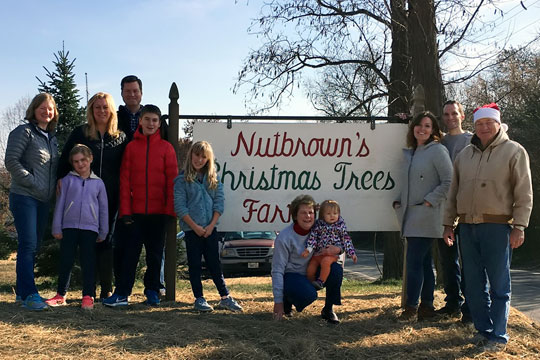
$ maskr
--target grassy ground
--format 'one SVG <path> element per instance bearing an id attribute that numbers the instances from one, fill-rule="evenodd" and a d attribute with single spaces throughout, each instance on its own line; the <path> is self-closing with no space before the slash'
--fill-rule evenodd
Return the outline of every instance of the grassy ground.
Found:
<path id="1" fill-rule="evenodd" d="M 509 331 L 511 338 L 506 351 L 491 355 L 482 353 L 467 341 L 473 334 L 472 328 L 459 325 L 455 320 L 445 319 L 437 322 L 401 323 L 395 319 L 399 313 L 400 284 L 378 285 L 345 279 L 343 289 L 343 305 L 336 309 L 343 322 L 337 326 L 330 326 L 319 317 L 323 302 L 319 299 L 302 313 L 294 313 L 293 318 L 279 323 L 271 320 L 272 300 L 270 277 L 251 277 L 228 279 L 228 284 L 234 297 L 238 299 L 246 310 L 242 313 L 233 313 L 217 310 L 206 315 L 192 311 L 192 296 L 187 280 L 178 280 L 177 303 L 163 303 L 160 307 L 150 308 L 142 304 L 144 300 L 141 288 L 134 289 L 130 307 L 112 309 L 97 304 L 92 312 L 80 310 L 80 291 L 72 291 L 68 296 L 69 306 L 42 312 L 32 312 L 15 305 L 11 287 L 14 282 L 14 261 L 0 261 L 0 359 L 81 359 L 308 359 L 389 359 L 393 358 L 424 359 L 540 359 L 540 327 L 514 309 L 510 312 Z M 207 280 L 204 285 L 208 301 L 216 305 L 218 297 L 211 281 Z M 41 289 L 43 296 L 54 296 L 54 288 Z M 442 302 L 442 294 L 437 291 L 437 306 Z"/>

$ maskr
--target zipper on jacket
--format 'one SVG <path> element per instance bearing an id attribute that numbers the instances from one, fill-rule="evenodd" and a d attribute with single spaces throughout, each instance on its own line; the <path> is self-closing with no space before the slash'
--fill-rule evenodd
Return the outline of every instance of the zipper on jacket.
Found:
<path id="1" fill-rule="evenodd" d="M 86 190 L 85 189 L 85 183 L 86 179 L 82 179 L 82 190 L 81 199 L 83 199 L 85 198 L 84 194 Z M 79 221 L 78 219 L 79 225 L 79 229 L 81 225 L 82 213 L 82 209 L 84 204 L 82 202 L 81 205 L 79 208 L 80 212 L 79 213 Z"/>
<path id="2" fill-rule="evenodd" d="M 66 209 L 65 209 L 64 213 L 64 217 L 65 217 L 73 205 L 74 203 L 72 200 Z"/>
<path id="3" fill-rule="evenodd" d="M 150 136 L 147 136 L 147 142 L 146 161 L 145 175 L 146 179 L 145 178 L 146 185 L 145 183 L 146 188 L 146 192 L 145 197 L 146 197 L 145 202 L 145 214 L 148 214 L 148 168 L 149 154 L 150 140 Z"/>
<path id="4" fill-rule="evenodd" d="M 102 172 L 103 157 L 104 149 L 104 137 L 98 132 L 100 134 L 101 142 L 100 160 L 99 175 L 98 175 L 101 179 L 102 175 L 101 176 Z"/>
<path id="5" fill-rule="evenodd" d="M 49 160 L 49 177 L 47 193 L 47 199 L 50 199 L 51 180 L 52 172 L 53 157 L 51 145 L 52 137 L 54 136 L 50 135 L 52 136 L 47 136 L 47 141 L 49 152 L 50 159 Z"/>
<path id="6" fill-rule="evenodd" d="M 480 151 L 480 156 L 477 167 L 476 168 L 476 172 L 473 185 L 473 193 L 471 197 L 473 199 L 476 197 L 476 193 L 477 187 L 478 176 L 480 172 L 480 169 L 482 165 L 482 161 L 484 153 L 484 151 Z M 475 202 L 473 201 L 471 203 L 470 215 L 474 218 L 475 211 L 474 206 Z M 473 151 L 473 158 L 474 156 L 474 149 Z"/>

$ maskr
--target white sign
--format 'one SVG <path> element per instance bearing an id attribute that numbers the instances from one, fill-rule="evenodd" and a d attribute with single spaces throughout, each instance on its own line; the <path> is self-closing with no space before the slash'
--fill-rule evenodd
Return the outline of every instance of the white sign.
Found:
<path id="1" fill-rule="evenodd" d="M 407 129 L 406 124 L 378 124 L 373 131 L 367 123 L 233 123 L 232 129 L 227 129 L 226 123 L 215 123 L 197 122 L 194 127 L 194 141 L 205 140 L 212 145 L 225 195 L 225 210 L 218 227 L 220 231 L 271 230 L 279 231 L 292 221 L 288 208 L 291 201 L 300 194 L 309 194 L 319 203 L 327 199 L 339 201 L 342 215 L 350 231 L 399 231 L 399 226 L 391 204 L 398 197 L 400 165 Z"/>

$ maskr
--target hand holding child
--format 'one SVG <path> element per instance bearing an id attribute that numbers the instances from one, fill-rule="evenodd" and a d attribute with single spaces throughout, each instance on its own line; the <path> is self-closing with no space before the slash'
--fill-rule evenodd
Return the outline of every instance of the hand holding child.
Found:
<path id="1" fill-rule="evenodd" d="M 309 251 L 310 250 L 306 249 L 302 252 L 301 256 L 304 258 L 308 257 L 309 253 Z"/>

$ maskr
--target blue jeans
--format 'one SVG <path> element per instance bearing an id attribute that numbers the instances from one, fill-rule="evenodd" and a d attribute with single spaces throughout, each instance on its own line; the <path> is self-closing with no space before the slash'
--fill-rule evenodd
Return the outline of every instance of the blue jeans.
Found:
<path id="1" fill-rule="evenodd" d="M 296 310 L 299 312 L 312 303 L 317 299 L 317 291 L 305 275 L 297 273 L 285 273 L 284 276 L 284 289 L 283 289 L 284 301 L 295 306 Z M 341 264 L 336 263 L 332 263 L 329 277 L 325 283 L 326 289 L 326 293 L 325 306 L 341 305 L 341 287 L 343 276 L 343 268 Z"/>
<path id="2" fill-rule="evenodd" d="M 432 258 L 431 254 L 432 250 L 433 238 L 407 237 L 407 261 L 406 268 L 407 272 L 406 299 L 406 305 L 410 307 L 417 307 L 420 297 L 422 306 L 433 307 L 435 280 L 433 269 Z"/>
<path id="3" fill-rule="evenodd" d="M 509 243 L 509 236 L 512 228 L 506 224 L 498 224 L 484 223 L 482 224 L 460 224 L 461 248 L 464 262 L 466 282 L 465 293 L 474 324 L 476 329 L 491 340 L 502 343 L 508 343 L 507 325 L 510 305 L 511 288 L 510 269 L 511 250 Z"/>
<path id="4" fill-rule="evenodd" d="M 203 296 L 203 291 L 201 279 L 202 271 L 201 255 L 205 260 L 206 266 L 210 272 L 211 276 L 220 296 L 225 296 L 229 295 L 229 291 L 226 286 L 221 267 L 221 263 L 219 257 L 219 252 L 217 231 L 215 228 L 212 233 L 208 238 L 200 237 L 193 231 L 185 231 L 186 250 L 188 263 L 190 282 L 195 299 Z"/>
<path id="5" fill-rule="evenodd" d="M 13 215 L 18 237 L 18 245 L 16 267 L 16 293 L 24 300 L 27 296 L 38 292 L 35 282 L 34 275 L 35 256 L 41 244 L 48 221 L 49 202 L 44 202 L 37 200 L 32 197 L 9 192 L 10 209 Z"/>
<path id="6" fill-rule="evenodd" d="M 462 294 L 462 289 L 464 287 L 461 268 L 459 262 L 459 249 L 458 238 L 456 235 L 456 243 L 452 246 L 448 247 L 442 238 L 438 238 L 438 246 L 444 278 L 444 286 L 446 307 L 457 310 L 460 309 L 464 301 Z"/>
<path id="7" fill-rule="evenodd" d="M 98 234 L 95 232 L 87 230 L 75 229 L 62 229 L 63 236 L 60 247 L 60 264 L 57 293 L 65 296 L 69 287 L 72 269 L 77 251 L 77 247 L 79 247 L 79 255 L 83 281 L 83 296 L 88 296 L 95 297 L 95 281 L 96 249 L 96 242 Z"/>

